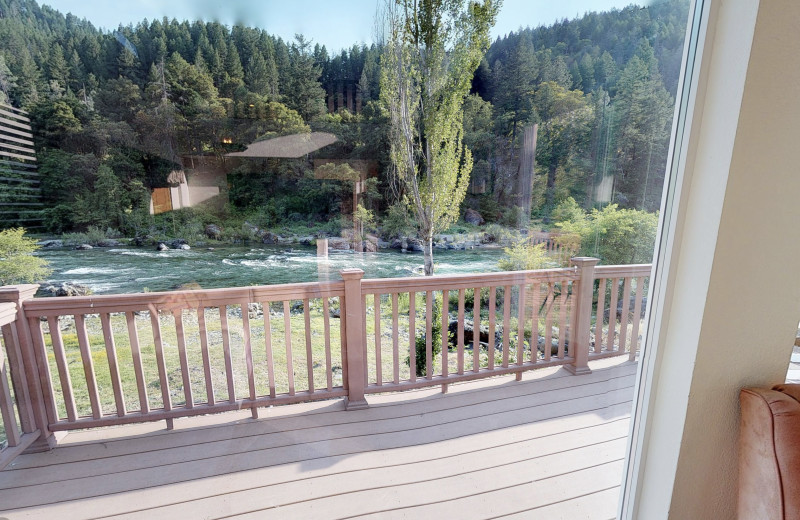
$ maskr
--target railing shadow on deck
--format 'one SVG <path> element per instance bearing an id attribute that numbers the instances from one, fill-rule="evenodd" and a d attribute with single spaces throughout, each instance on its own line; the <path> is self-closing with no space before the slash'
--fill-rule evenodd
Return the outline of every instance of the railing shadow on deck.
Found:
<path id="1" fill-rule="evenodd" d="M 633 361 L 639 347 L 646 281 L 651 265 L 597 266 L 597 258 L 573 258 L 571 268 L 484 274 L 364 280 L 362 270 L 342 270 L 342 281 L 207 290 L 59 298 L 33 298 L 37 285 L 0 287 L 0 314 L 6 356 L 1 357 L 0 408 L 9 446 L 0 452 L 0 469 L 22 451 L 46 450 L 53 445 L 53 432 L 85 428 L 165 420 L 170 429 L 175 418 L 249 408 L 254 419 L 261 407 L 343 397 L 348 411 L 367 407 L 366 395 L 438 386 L 445 392 L 452 383 L 521 372 L 548 366 L 563 366 L 573 374 L 589 374 L 588 360 L 625 354 Z"/>

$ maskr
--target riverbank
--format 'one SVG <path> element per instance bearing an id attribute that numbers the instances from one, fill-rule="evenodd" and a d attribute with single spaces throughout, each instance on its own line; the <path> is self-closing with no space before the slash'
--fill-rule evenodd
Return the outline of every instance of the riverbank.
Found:
<path id="1" fill-rule="evenodd" d="M 279 245 L 277 246 L 314 246 L 319 238 L 326 238 L 329 243 L 329 249 L 341 251 L 359 250 L 370 252 L 392 249 L 404 252 L 423 252 L 423 243 L 414 236 L 388 237 L 370 233 L 366 234 L 360 242 L 354 239 L 352 230 L 344 230 L 340 236 L 331 236 L 312 227 L 303 230 L 284 228 L 273 230 L 264 229 L 245 221 L 239 230 L 224 229 L 214 224 L 207 225 L 201 230 L 187 230 L 183 233 L 177 232 L 171 236 L 147 234 L 134 237 L 123 237 L 114 231 L 91 228 L 85 233 L 68 233 L 58 236 L 39 236 L 39 245 L 44 248 L 72 247 L 86 250 L 96 247 L 112 248 L 129 246 L 158 248 L 183 249 L 199 247 Z M 469 250 L 477 248 L 493 248 L 510 246 L 527 236 L 527 230 L 518 230 L 497 225 L 479 226 L 460 225 L 434 236 L 434 248 L 438 250 Z"/>

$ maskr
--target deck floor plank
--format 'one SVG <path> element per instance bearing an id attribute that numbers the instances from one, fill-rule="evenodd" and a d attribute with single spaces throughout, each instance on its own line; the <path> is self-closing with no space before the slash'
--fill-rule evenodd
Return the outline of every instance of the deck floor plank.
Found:
<path id="1" fill-rule="evenodd" d="M 518 383 L 508 378 L 504 378 L 504 384 L 494 387 L 491 393 L 478 391 L 454 392 L 456 387 L 469 385 L 452 385 L 448 395 L 436 394 L 428 399 L 406 402 L 399 405 L 391 403 L 345 414 L 339 413 L 341 409 L 338 405 L 323 418 L 318 414 L 299 415 L 284 417 L 271 417 L 267 412 L 261 421 L 243 420 L 223 428 L 208 428 L 170 433 L 162 433 L 130 439 L 106 440 L 99 449 L 97 442 L 64 446 L 47 453 L 27 455 L 19 459 L 12 468 L 16 471 L 37 467 L 52 467 L 59 464 L 134 454 L 138 456 L 145 452 L 223 441 L 238 438 L 254 437 L 277 432 L 286 433 L 317 427 L 323 424 L 326 428 L 387 419 L 404 420 L 409 417 L 438 412 L 448 412 L 467 407 L 473 412 L 481 412 L 475 406 L 488 405 L 496 410 L 495 404 L 498 400 L 527 396 L 531 399 L 550 391 L 560 395 L 564 390 L 593 384 L 608 387 L 609 381 L 635 375 L 635 366 L 624 366 L 612 373 L 596 372 L 575 381 L 562 370 L 555 377 Z M 4 485 L 0 473 L 0 488 Z M 622 381 L 623 386 L 628 386 L 628 381 Z M 544 396 L 545 401 L 552 397 Z"/>
<path id="2" fill-rule="evenodd" d="M 427 390 L 370 397 L 370 409 L 346 413 L 337 401 L 274 408 L 259 419 L 225 421 L 219 416 L 184 420 L 178 429 L 165 433 L 149 427 L 125 427 L 144 434 L 131 436 L 125 428 L 72 433 L 51 453 L 21 456 L 13 467 L 0 473 L 0 515 L 13 520 L 27 518 L 160 518 L 191 517 L 220 518 L 241 515 L 254 518 L 342 518 L 368 514 L 376 518 L 452 516 L 452 511 L 464 511 L 463 518 L 488 518 L 500 515 L 564 518 L 572 511 L 589 511 L 591 519 L 614 517 L 636 368 L 635 363 L 603 360 L 592 365 L 592 374 L 575 378 L 559 368 L 526 373 L 522 383 L 506 378 L 451 385 L 448 395 Z M 604 507 L 587 507 L 587 497 L 596 497 Z"/>
<path id="3" fill-rule="evenodd" d="M 514 421 L 531 420 L 532 414 L 538 421 L 568 413 L 577 413 L 576 406 L 582 411 L 599 399 L 625 400 L 635 376 L 625 376 L 606 381 L 594 382 L 553 391 L 538 392 L 523 399 L 516 397 L 500 397 L 490 402 L 398 418 L 369 420 L 334 425 L 326 424 L 292 431 L 280 430 L 258 435 L 250 435 L 223 440 L 151 450 L 109 458 L 99 451 L 95 455 L 99 458 L 27 469 L 14 469 L 0 474 L 0 488 L 8 489 L 17 487 L 43 484 L 85 477 L 96 477 L 127 471 L 172 465 L 194 460 L 211 460 L 217 458 L 243 455 L 249 457 L 264 450 L 301 445 L 310 445 L 321 442 L 327 443 L 369 436 L 371 441 L 384 438 L 382 434 L 401 435 L 400 441 L 390 440 L 390 447 L 397 447 L 397 442 L 404 443 L 403 436 L 417 436 L 423 430 L 473 421 L 477 417 L 484 418 L 483 427 L 495 429 L 510 426 Z M 450 435 L 453 431 L 433 432 L 433 435 Z M 386 449 L 381 443 L 374 443 L 372 449 Z"/>

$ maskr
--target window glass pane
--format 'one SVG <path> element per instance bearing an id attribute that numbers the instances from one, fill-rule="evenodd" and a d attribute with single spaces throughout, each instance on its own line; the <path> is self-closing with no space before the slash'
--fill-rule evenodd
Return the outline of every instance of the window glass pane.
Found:
<path id="1" fill-rule="evenodd" d="M 147 448 L 141 438 L 120 447 L 119 473 L 147 471 L 159 478 L 108 480 L 115 493 L 233 475 L 223 494 L 244 493 L 264 481 L 285 491 L 252 496 L 251 509 L 228 510 L 223 499 L 192 505 L 210 516 L 257 512 L 279 505 L 301 509 L 321 500 L 345 516 L 416 507 L 424 518 L 456 507 L 483 517 L 537 512 L 546 517 L 579 510 L 584 517 L 608 518 L 616 512 L 635 376 L 644 336 L 651 268 L 668 162 L 689 14 L 689 0 L 642 1 L 588 0 L 568 4 L 517 0 L 332 2 L 132 3 L 113 7 L 100 2 L 0 0 L 0 229 L 0 282 L 42 282 L 38 296 L 109 295 L 30 310 L 35 345 L 47 358 L 48 420 L 64 430 L 161 420 L 285 404 L 274 419 L 233 426 L 220 419 L 192 439 L 177 433 L 146 461 L 132 455 Z M 122 513 L 196 502 L 200 488 L 189 486 L 169 503 L 118 504 Z M 253 485 L 237 479 L 250 470 L 264 472 Z M 343 396 L 349 409 L 371 406 L 363 415 L 344 413 Z M 383 501 L 368 493 L 376 487 L 388 493 Z M 68 499 L 54 494 L 55 509 Z M 312 494 L 299 491 L 308 479 Z"/>

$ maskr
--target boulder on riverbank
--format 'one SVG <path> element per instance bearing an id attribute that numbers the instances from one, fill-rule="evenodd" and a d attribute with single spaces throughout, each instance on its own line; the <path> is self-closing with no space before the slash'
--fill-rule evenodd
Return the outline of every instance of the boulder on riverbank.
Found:
<path id="1" fill-rule="evenodd" d="M 40 247 L 45 248 L 59 248 L 64 246 L 62 245 L 64 245 L 62 240 L 57 240 L 53 239 L 55 240 L 44 240 L 37 243 Z"/>
<path id="2" fill-rule="evenodd" d="M 221 228 L 215 224 L 210 224 L 205 227 L 204 232 L 205 236 L 211 239 L 218 240 L 221 238 L 222 232 Z"/>
<path id="3" fill-rule="evenodd" d="M 75 284 L 70 282 L 63 282 L 55 284 L 47 285 L 40 290 L 49 296 L 61 297 L 70 296 L 85 296 L 93 294 L 93 291 L 87 286 L 79 284 Z"/>
<path id="4" fill-rule="evenodd" d="M 347 238 L 333 237 L 329 239 L 328 246 L 330 250 L 350 250 L 351 248 L 350 242 Z"/>
<path id="5" fill-rule="evenodd" d="M 474 225 L 485 225 L 485 220 L 480 213 L 475 210 L 468 208 L 465 212 L 464 217 L 464 221 L 469 224 Z"/>
<path id="6" fill-rule="evenodd" d="M 90 250 L 94 247 L 88 244 L 81 244 L 75 247 L 76 250 Z"/>

